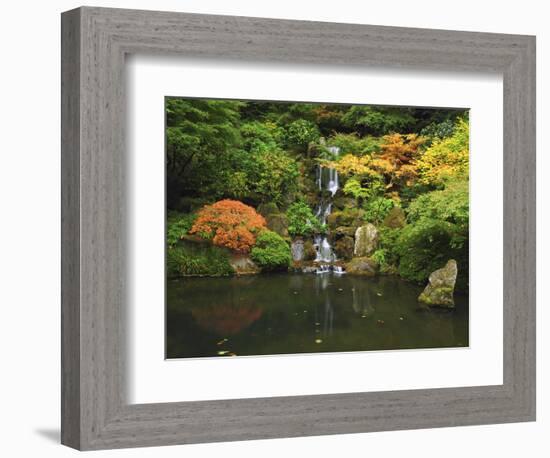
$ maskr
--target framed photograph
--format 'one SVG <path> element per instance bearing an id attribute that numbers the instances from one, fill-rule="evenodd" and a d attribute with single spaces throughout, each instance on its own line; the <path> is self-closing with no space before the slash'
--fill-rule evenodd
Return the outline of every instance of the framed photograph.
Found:
<path id="1" fill-rule="evenodd" d="M 535 420 L 535 37 L 526 36 L 83 7 L 62 14 L 62 443 L 83 450 L 301 436 L 526 421 Z"/>

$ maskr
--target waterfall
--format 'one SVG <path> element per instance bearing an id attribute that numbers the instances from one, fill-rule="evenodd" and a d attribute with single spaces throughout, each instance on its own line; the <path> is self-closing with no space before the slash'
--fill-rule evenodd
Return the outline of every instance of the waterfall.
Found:
<path id="1" fill-rule="evenodd" d="M 319 165 L 317 169 L 317 183 L 320 194 L 319 202 L 316 211 L 316 216 L 320 223 L 324 225 L 327 223 L 327 220 L 332 211 L 332 199 L 339 188 L 339 182 L 337 169 L 322 167 Z M 314 245 L 317 254 L 315 261 L 318 262 L 329 263 L 329 265 L 322 265 L 317 269 L 317 273 L 322 273 L 335 271 L 330 264 L 336 261 L 336 257 L 333 251 L 327 236 L 318 234 L 314 239 Z M 340 151 L 339 147 L 332 146 L 327 149 L 336 157 Z M 327 197 L 323 191 L 329 191 L 331 198 Z M 337 273 L 343 273 L 341 267 L 338 267 Z"/>

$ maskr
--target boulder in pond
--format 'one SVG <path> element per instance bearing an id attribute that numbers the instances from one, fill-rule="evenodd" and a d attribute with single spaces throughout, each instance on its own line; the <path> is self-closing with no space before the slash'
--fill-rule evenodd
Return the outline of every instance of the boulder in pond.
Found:
<path id="1" fill-rule="evenodd" d="M 345 265 L 345 269 L 347 273 L 351 275 L 374 276 L 376 275 L 378 267 L 377 263 L 371 259 L 367 257 L 354 257 L 350 262 Z"/>
<path id="2" fill-rule="evenodd" d="M 443 268 L 436 270 L 430 274 L 428 284 L 418 298 L 418 301 L 431 306 L 439 306 L 451 308 L 454 308 L 454 301 L 453 296 L 457 275 L 457 264 L 455 260 L 451 258 Z"/>
<path id="3" fill-rule="evenodd" d="M 383 223 L 385 227 L 394 228 L 401 228 L 405 226 L 406 222 L 406 217 L 404 212 L 401 207 L 395 206 L 389 212 L 384 219 Z"/>
<path id="4" fill-rule="evenodd" d="M 355 233 L 355 237 L 354 256 L 359 257 L 363 257 L 371 255 L 377 248 L 378 244 L 379 236 L 378 231 L 374 225 L 370 223 L 366 223 L 368 224 L 358 227 Z"/>

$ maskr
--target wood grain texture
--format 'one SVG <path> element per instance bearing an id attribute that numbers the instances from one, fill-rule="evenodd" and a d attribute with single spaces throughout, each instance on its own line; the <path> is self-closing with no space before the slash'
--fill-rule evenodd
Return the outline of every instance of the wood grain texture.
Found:
<path id="1" fill-rule="evenodd" d="M 63 173 L 62 218 L 62 313 L 63 443 L 81 450 L 315 435 L 525 421 L 535 419 L 535 38 L 526 36 L 263 19 L 84 7 L 62 15 L 62 164 Z M 504 75 L 504 385 L 492 386 L 175 403 L 129 405 L 126 399 L 125 343 L 127 302 L 126 291 L 126 178 L 124 57 L 129 53 L 148 53 L 194 57 L 316 65 L 396 67 L 458 71 L 500 72 Z"/>

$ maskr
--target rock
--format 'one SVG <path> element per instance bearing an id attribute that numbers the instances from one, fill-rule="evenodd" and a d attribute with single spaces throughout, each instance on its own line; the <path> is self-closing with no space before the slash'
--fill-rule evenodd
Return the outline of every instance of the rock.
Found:
<path id="1" fill-rule="evenodd" d="M 343 212 L 333 212 L 327 216 L 327 224 L 328 226 L 331 230 L 336 228 L 339 224 L 340 220 L 340 216 Z"/>
<path id="2" fill-rule="evenodd" d="M 300 262 L 304 260 L 304 241 L 301 239 L 296 239 L 292 241 L 291 246 L 291 250 L 292 258 L 294 262 Z"/>
<path id="3" fill-rule="evenodd" d="M 362 257 L 371 255 L 376 249 L 378 245 L 378 241 L 379 237 L 378 231 L 374 225 L 370 223 L 366 223 L 368 224 L 358 227 L 355 233 L 355 237 L 354 256 L 358 257 Z"/>
<path id="4" fill-rule="evenodd" d="M 306 261 L 312 261 L 316 259 L 317 253 L 314 246 L 313 242 L 310 240 L 308 240 L 304 242 L 303 260 Z"/>
<path id="5" fill-rule="evenodd" d="M 313 266 L 305 266 L 301 267 L 301 272 L 304 273 L 316 273 L 317 269 L 317 267 Z"/>
<path id="6" fill-rule="evenodd" d="M 331 239 L 332 240 L 334 241 L 347 236 L 353 238 L 355 234 L 356 229 L 355 227 L 339 226 L 330 233 Z"/>
<path id="7" fill-rule="evenodd" d="M 385 227 L 394 228 L 401 228 L 405 226 L 406 222 L 406 217 L 404 212 L 402 208 L 395 206 L 390 211 L 384 219 L 383 223 Z"/>
<path id="8" fill-rule="evenodd" d="M 282 237 L 285 238 L 289 236 L 288 229 L 288 220 L 285 214 L 281 213 L 277 213 L 273 214 L 270 214 L 265 217 L 266 218 L 267 226 L 271 231 L 275 232 Z"/>
<path id="9" fill-rule="evenodd" d="M 346 264 L 345 269 L 348 274 L 355 275 L 371 276 L 375 276 L 377 272 L 378 266 L 376 262 L 367 257 L 356 257 Z"/>
<path id="10" fill-rule="evenodd" d="M 266 217 L 271 214 L 278 214 L 279 210 L 276 204 L 272 202 L 268 202 L 270 203 L 264 203 L 260 204 L 257 208 L 257 212 L 261 214 L 262 216 Z"/>
<path id="11" fill-rule="evenodd" d="M 333 246 L 333 250 L 335 253 L 338 259 L 348 260 L 353 257 L 354 247 L 354 239 L 347 235 L 340 238 L 335 242 Z"/>
<path id="12" fill-rule="evenodd" d="M 339 226 L 357 227 L 363 224 L 364 210 L 355 208 L 348 208 L 343 211 L 337 211 L 333 212 L 328 216 L 327 220 L 327 224 L 331 230 L 335 229 Z"/>
<path id="13" fill-rule="evenodd" d="M 256 265 L 248 255 L 242 254 L 233 253 L 230 258 L 230 264 L 234 270 L 237 275 L 251 275 L 260 273 L 261 269 Z"/>
<path id="14" fill-rule="evenodd" d="M 428 284 L 417 300 L 431 306 L 442 306 L 450 308 L 454 308 L 454 301 L 453 296 L 457 275 L 457 264 L 455 260 L 451 258 L 444 267 L 435 271 L 430 274 Z"/>
<path id="15" fill-rule="evenodd" d="M 340 196 L 342 197 L 338 197 L 333 200 L 333 208 L 337 210 L 343 210 L 347 208 L 355 208 L 357 207 L 357 203 L 355 199 L 350 197 Z"/>

